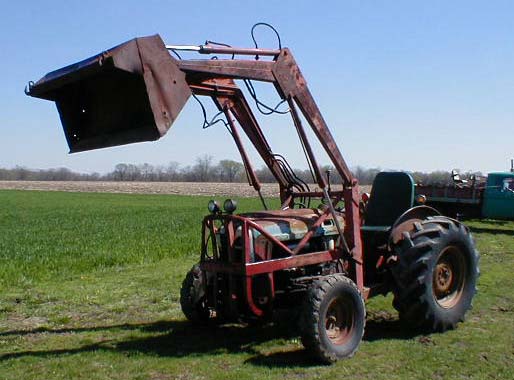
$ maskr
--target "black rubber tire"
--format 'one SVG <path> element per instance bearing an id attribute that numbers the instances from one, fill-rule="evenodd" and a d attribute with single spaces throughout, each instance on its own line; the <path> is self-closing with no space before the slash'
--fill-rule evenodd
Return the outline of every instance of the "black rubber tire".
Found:
<path id="1" fill-rule="evenodd" d="M 429 331 L 444 331 L 455 328 L 458 322 L 464 321 L 465 314 L 471 308 L 472 300 L 476 292 L 476 285 L 479 274 L 479 256 L 469 230 L 458 221 L 446 217 L 436 216 L 415 224 L 415 231 L 411 233 L 405 233 L 402 241 L 395 249 L 398 259 L 397 263 L 392 268 L 392 273 L 396 283 L 393 305 L 399 312 L 400 319 L 414 327 Z"/>
<path id="2" fill-rule="evenodd" d="M 204 291 L 204 276 L 198 264 L 196 264 L 190 270 L 183 281 L 180 293 L 180 302 L 181 308 L 185 316 L 191 323 L 199 325 L 204 325 L 209 322 L 212 314 L 206 303 L 206 299 Z"/>
<path id="3" fill-rule="evenodd" d="M 314 282 L 309 289 L 306 295 L 299 319 L 300 327 L 300 333 L 303 345 L 319 360 L 325 364 L 329 364 L 343 358 L 348 358 L 354 355 L 360 344 L 364 331 L 366 319 L 366 313 L 364 301 L 360 292 L 353 281 L 341 274 L 335 274 L 322 277 Z M 338 323 L 341 327 L 334 327 Z"/>

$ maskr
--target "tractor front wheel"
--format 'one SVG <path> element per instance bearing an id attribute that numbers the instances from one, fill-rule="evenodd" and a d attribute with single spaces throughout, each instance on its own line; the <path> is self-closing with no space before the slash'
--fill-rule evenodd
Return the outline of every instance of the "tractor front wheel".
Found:
<path id="1" fill-rule="evenodd" d="M 398 258 L 397 264 L 391 269 L 396 282 L 395 297 L 393 305 L 399 312 L 401 319 L 416 327 L 431 331 L 443 331 L 454 328 L 458 322 L 463 321 L 465 314 L 471 306 L 472 299 L 476 291 L 476 284 L 479 272 L 478 267 L 479 256 L 469 232 L 465 226 L 458 222 L 444 217 L 432 217 L 415 224 L 416 231 L 406 236 L 396 249 Z"/>
<path id="2" fill-rule="evenodd" d="M 207 304 L 206 299 L 204 282 L 205 278 L 204 274 L 197 263 L 187 274 L 183 281 L 180 293 L 180 302 L 182 310 L 187 319 L 194 324 L 206 324 L 211 317 L 212 313 Z"/>
<path id="3" fill-rule="evenodd" d="M 364 301 L 355 283 L 348 278 L 340 274 L 336 274 L 323 277 L 313 283 L 307 294 L 301 311 L 300 322 L 301 339 L 305 347 L 321 361 L 328 364 L 337 361 L 338 359 L 352 357 L 357 350 L 363 336 L 366 316 Z"/>

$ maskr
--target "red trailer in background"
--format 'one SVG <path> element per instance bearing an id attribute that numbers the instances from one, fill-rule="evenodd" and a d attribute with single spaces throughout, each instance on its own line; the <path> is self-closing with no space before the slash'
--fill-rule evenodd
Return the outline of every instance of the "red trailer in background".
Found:
<path id="1" fill-rule="evenodd" d="M 416 195 L 426 197 L 426 205 L 433 207 L 439 211 L 444 215 L 459 219 L 466 218 L 481 218 L 514 220 L 514 160 L 511 160 L 511 168 L 509 172 L 496 172 L 490 173 L 485 177 L 480 177 L 472 176 L 468 179 L 461 179 L 459 174 L 454 170 L 452 173 L 452 185 L 426 185 L 420 184 L 416 185 Z"/>

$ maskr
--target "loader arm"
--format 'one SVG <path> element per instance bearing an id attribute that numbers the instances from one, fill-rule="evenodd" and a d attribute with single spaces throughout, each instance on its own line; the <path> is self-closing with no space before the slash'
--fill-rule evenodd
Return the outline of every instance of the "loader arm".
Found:
<path id="1" fill-rule="evenodd" d="M 278 55 L 274 57 L 274 61 L 248 60 L 182 60 L 178 61 L 179 68 L 187 74 L 202 74 L 209 78 L 246 79 L 273 83 L 282 99 L 292 99 L 297 105 L 308 122 L 343 180 L 345 186 L 351 186 L 354 178 L 345 161 L 319 109 L 308 88 L 305 80 L 289 49 L 285 48 L 278 51 Z M 238 48 L 234 48 L 232 52 L 237 52 Z M 230 52 L 230 47 L 224 50 Z M 255 50 L 253 54 L 259 54 Z"/>
<path id="2" fill-rule="evenodd" d="M 226 78 L 220 78 L 210 79 L 200 78 L 196 75 L 185 76 L 193 93 L 197 95 L 210 96 L 220 110 L 224 111 L 225 115 L 231 126 L 231 132 L 245 164 L 249 164 L 249 160 L 245 150 L 238 136 L 237 130 L 234 136 L 235 125 L 230 122 L 234 116 L 255 148 L 279 184 L 281 192 L 281 195 L 290 185 L 283 171 L 274 156 L 272 150 L 265 137 L 242 92 L 232 79 Z M 251 175 L 252 184 L 257 184 L 255 175 Z"/>

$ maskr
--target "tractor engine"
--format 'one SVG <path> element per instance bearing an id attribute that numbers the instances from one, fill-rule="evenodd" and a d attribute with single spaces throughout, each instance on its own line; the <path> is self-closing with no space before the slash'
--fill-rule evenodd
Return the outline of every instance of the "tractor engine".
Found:
<path id="1" fill-rule="evenodd" d="M 267 232 L 292 250 L 296 248 L 298 244 L 311 228 L 315 221 L 323 214 L 317 209 L 289 209 L 285 210 L 279 210 L 241 214 L 240 216 L 247 218 L 263 228 Z M 334 249 L 339 236 L 333 218 L 329 217 L 316 229 L 308 243 L 297 253 L 300 254 Z M 272 244 L 263 234 L 254 229 L 251 236 L 252 244 L 250 247 L 252 261 L 269 260 L 277 258 L 284 257 L 283 252 L 277 247 Z M 344 219 L 342 215 L 337 218 L 341 226 L 344 226 Z M 240 234 L 242 230 L 239 229 L 235 232 Z"/>
<path id="2" fill-rule="evenodd" d="M 255 307 L 264 313 L 272 308 L 287 308 L 298 303 L 299 298 L 308 287 L 314 278 L 342 271 L 343 261 L 337 260 L 285 268 L 251 276 L 251 292 L 243 286 L 249 281 L 238 269 L 255 264 L 277 260 L 295 256 L 299 258 L 307 254 L 324 251 L 336 252 L 340 244 L 339 234 L 334 220 L 330 215 L 319 224 L 319 219 L 325 212 L 320 209 L 294 209 L 263 211 L 233 215 L 229 213 L 223 214 L 214 206 L 213 213 L 204 219 L 204 236 L 202 257 L 200 265 L 205 271 L 205 288 L 208 304 L 227 319 L 238 319 L 246 315 L 259 314 L 256 310 L 249 310 L 246 301 L 248 294 L 252 294 Z M 344 214 L 338 213 L 337 218 L 340 226 L 344 227 Z M 309 234 L 308 241 L 302 245 L 302 240 Z"/>

